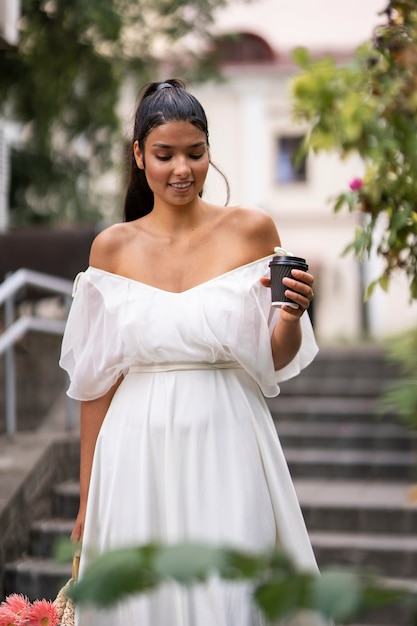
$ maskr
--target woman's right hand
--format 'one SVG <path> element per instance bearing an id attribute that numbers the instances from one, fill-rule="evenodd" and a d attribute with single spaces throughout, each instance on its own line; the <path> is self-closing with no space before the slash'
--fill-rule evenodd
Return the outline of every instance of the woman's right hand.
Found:
<path id="1" fill-rule="evenodd" d="M 71 541 L 75 544 L 80 544 L 82 541 L 84 530 L 85 516 L 85 512 L 79 511 L 70 537 Z"/>

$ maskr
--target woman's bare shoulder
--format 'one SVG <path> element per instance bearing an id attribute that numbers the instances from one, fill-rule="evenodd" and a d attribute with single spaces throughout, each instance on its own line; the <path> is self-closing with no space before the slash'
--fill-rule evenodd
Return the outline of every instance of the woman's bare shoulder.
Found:
<path id="1" fill-rule="evenodd" d="M 134 228 L 131 222 L 117 223 L 108 227 L 99 233 L 95 238 L 92 244 L 90 254 L 90 265 L 106 271 L 113 272 L 117 264 L 118 258 L 121 251 L 134 235 Z"/>
<path id="2" fill-rule="evenodd" d="M 231 208 L 231 220 L 233 227 L 243 240 L 254 249 L 259 256 L 266 256 L 273 253 L 275 247 L 280 245 L 280 239 L 276 225 L 272 217 L 265 211 L 259 208 L 255 207 L 236 206 Z"/>

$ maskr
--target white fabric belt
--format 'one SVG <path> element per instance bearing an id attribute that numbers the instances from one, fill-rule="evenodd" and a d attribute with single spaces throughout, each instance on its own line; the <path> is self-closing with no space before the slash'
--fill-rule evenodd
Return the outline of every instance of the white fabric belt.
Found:
<path id="1" fill-rule="evenodd" d="M 178 362 L 154 364 L 134 365 L 129 368 L 129 373 L 152 372 L 182 371 L 191 370 L 206 370 L 229 369 L 242 369 L 242 367 L 237 361 L 229 361 L 227 362 L 216 362 L 212 363 L 206 362 Z"/>

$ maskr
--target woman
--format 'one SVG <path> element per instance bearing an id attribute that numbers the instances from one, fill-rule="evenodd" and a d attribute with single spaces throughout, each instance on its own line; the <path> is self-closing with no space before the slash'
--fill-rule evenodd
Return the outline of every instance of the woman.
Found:
<path id="1" fill-rule="evenodd" d="M 317 348 L 306 312 L 312 298 L 313 275 L 297 270 L 286 281 L 287 293 L 300 307 L 271 310 L 268 263 L 280 240 L 273 220 L 260 209 L 214 206 L 201 198 L 210 160 L 207 121 L 201 105 L 178 80 L 149 84 L 136 110 L 130 177 L 125 206 L 125 221 L 101 232 L 92 244 L 89 269 L 78 277 L 75 296 L 64 336 L 60 364 L 71 376 L 69 395 L 81 401 L 80 508 L 71 539 L 84 542 L 80 573 L 95 555 L 112 548 L 155 541 L 168 542 L 200 540 L 261 551 L 280 543 L 303 569 L 315 570 L 316 565 L 292 483 L 264 397 L 279 394 L 277 382 L 295 375 L 314 358 Z M 255 626 L 263 623 L 251 604 L 249 591 L 245 586 L 226 584 L 214 577 L 208 584 L 186 589 L 170 584 L 148 597 L 133 597 L 110 611 L 80 611 L 78 626 Z"/>

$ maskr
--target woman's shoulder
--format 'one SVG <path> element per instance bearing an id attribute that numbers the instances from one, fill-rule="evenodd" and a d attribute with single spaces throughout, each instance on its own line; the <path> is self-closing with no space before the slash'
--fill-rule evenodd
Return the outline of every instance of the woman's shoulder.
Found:
<path id="1" fill-rule="evenodd" d="M 265 211 L 257 207 L 238 206 L 230 207 L 230 225 L 236 233 L 239 233 L 240 237 L 249 244 L 259 249 L 260 253 L 268 254 L 273 251 L 274 247 L 280 245 L 280 240 L 276 225 L 272 217 Z"/>
<path id="2" fill-rule="evenodd" d="M 261 208 L 252 206 L 236 205 L 237 206 L 230 207 L 234 217 L 238 219 L 247 227 L 256 228 L 274 225 L 274 221 L 270 214 Z"/>
<path id="3" fill-rule="evenodd" d="M 134 228 L 131 222 L 123 222 L 114 224 L 104 229 L 97 235 L 93 241 L 90 252 L 90 265 L 106 271 L 114 271 L 120 253 L 135 234 Z"/>

